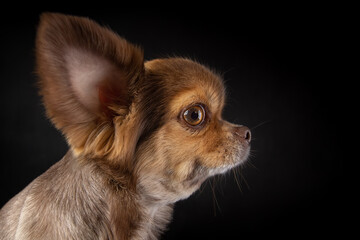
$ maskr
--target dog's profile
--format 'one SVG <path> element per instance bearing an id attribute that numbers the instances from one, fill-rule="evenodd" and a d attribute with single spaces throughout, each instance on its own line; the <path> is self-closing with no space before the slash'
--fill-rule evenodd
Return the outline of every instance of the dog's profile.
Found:
<path id="1" fill-rule="evenodd" d="M 144 62 L 142 49 L 131 44 L 110 30 L 86 18 L 47 13 L 41 15 L 36 42 L 36 56 L 40 90 L 48 117 L 66 138 L 70 148 L 65 156 L 13 198 L 0 211 L 0 239 L 123 239 L 157 239 L 171 219 L 173 205 L 176 201 L 189 197 L 208 177 L 223 173 L 245 161 L 250 151 L 250 132 L 247 127 L 231 124 L 221 118 L 225 100 L 225 91 L 221 77 L 207 68 L 191 60 L 180 58 L 157 59 Z"/>

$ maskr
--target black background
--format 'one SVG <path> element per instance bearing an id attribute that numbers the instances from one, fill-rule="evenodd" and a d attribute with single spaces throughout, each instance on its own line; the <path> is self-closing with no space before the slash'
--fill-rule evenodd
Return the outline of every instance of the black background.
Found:
<path id="1" fill-rule="evenodd" d="M 246 239 L 264 234 L 268 237 L 329 236 L 342 232 L 343 215 L 343 192 L 342 187 L 343 163 L 338 151 L 342 136 L 342 130 L 338 123 L 341 108 L 338 81 L 334 81 L 335 70 L 331 64 L 336 53 L 337 20 L 332 16 L 328 16 L 318 9 L 313 11 L 291 8 L 284 13 L 273 12 L 265 14 L 254 11 L 250 14 L 247 9 L 207 11 L 168 11 L 116 9 L 108 10 L 90 10 L 49 8 L 23 13 L 16 12 L 9 17 L 1 17 L 0 61 L 1 150 L 0 173 L 0 207 L 64 155 L 68 147 L 62 136 L 47 120 L 37 92 L 34 70 L 34 41 L 39 14 L 44 11 L 52 11 L 89 17 L 111 28 L 130 41 L 144 47 L 146 59 L 171 56 L 191 57 L 224 74 L 228 92 L 227 105 L 223 115 L 227 120 L 250 127 L 253 135 L 252 154 L 248 164 L 236 176 L 231 172 L 224 176 L 208 180 L 200 190 L 188 199 L 176 204 L 173 221 L 161 239 Z"/>

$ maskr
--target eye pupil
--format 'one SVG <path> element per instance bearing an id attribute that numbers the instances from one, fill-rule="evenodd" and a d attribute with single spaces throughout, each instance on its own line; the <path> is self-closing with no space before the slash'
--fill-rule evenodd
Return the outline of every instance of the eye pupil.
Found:
<path id="1" fill-rule="evenodd" d="M 191 117 L 194 121 L 198 120 L 199 116 L 199 112 L 198 111 L 194 111 L 191 113 Z"/>
<path id="2" fill-rule="evenodd" d="M 202 106 L 200 105 L 196 105 L 189 108 L 184 112 L 183 117 L 186 122 L 192 126 L 196 126 L 201 124 L 202 123 L 204 118 L 205 112 Z"/>

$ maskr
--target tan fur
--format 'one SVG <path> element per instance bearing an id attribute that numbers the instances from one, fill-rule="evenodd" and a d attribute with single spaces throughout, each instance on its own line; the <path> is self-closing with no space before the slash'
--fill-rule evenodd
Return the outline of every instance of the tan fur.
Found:
<path id="1" fill-rule="evenodd" d="M 250 132 L 247 128 L 232 124 L 222 119 L 222 112 L 225 101 L 225 91 L 221 77 L 201 64 L 182 58 L 157 59 L 144 63 L 142 50 L 123 39 L 110 30 L 100 26 L 89 19 L 58 14 L 42 14 L 36 40 L 37 60 L 40 91 L 49 118 L 67 139 L 70 149 L 64 158 L 35 180 L 5 205 L 0 211 L 0 239 L 157 239 L 171 219 L 173 203 L 188 197 L 209 177 L 222 173 L 246 160 L 249 153 Z M 201 103 L 205 117 L 200 126 L 190 126 L 182 115 L 187 108 Z"/>

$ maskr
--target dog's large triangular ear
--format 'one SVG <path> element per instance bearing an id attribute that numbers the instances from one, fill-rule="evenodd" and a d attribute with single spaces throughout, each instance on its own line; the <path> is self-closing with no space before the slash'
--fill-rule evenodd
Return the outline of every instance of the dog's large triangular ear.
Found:
<path id="1" fill-rule="evenodd" d="M 106 122 L 110 123 L 120 115 L 126 115 L 132 102 L 134 87 L 136 83 L 142 76 L 144 71 L 143 52 L 140 48 L 129 43 L 107 28 L 102 27 L 90 19 L 59 14 L 46 13 L 41 15 L 36 42 L 37 70 L 39 76 L 40 90 L 48 115 L 58 129 L 64 133 L 72 147 L 76 149 L 83 149 L 91 137 L 96 138 L 94 131 Z M 114 133 L 109 132 L 102 136 L 105 140 L 97 140 L 99 149 L 105 147 L 100 144 L 108 140 L 105 138 L 113 138 Z"/>

